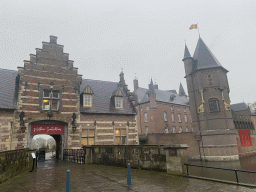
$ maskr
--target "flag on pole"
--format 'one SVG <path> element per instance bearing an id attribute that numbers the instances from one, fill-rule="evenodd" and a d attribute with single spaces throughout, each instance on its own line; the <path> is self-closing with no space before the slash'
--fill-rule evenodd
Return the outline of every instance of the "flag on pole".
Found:
<path id="1" fill-rule="evenodd" d="M 197 29 L 197 24 L 192 24 L 189 29 L 189 30 L 196 29 Z"/>

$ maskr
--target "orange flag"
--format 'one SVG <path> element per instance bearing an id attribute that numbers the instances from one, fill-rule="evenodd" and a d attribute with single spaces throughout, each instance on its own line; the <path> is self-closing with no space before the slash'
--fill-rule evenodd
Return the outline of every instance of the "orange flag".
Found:
<path id="1" fill-rule="evenodd" d="M 192 24 L 189 29 L 189 30 L 196 29 L 197 29 L 197 24 Z"/>

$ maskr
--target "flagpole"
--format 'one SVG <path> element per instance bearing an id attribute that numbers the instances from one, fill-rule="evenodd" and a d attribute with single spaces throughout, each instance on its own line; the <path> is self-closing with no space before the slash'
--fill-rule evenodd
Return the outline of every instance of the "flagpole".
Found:
<path id="1" fill-rule="evenodd" d="M 198 24 L 197 22 L 197 26 L 199 37 L 200 37 L 199 29 Z"/>

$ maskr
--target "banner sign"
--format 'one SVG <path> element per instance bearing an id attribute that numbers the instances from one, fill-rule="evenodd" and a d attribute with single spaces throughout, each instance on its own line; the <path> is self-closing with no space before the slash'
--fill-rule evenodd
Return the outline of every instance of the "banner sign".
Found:
<path id="1" fill-rule="evenodd" d="M 42 134 L 54 135 L 59 134 L 57 135 L 61 134 L 64 134 L 64 125 L 62 124 L 32 124 L 31 134 L 33 135 Z"/>

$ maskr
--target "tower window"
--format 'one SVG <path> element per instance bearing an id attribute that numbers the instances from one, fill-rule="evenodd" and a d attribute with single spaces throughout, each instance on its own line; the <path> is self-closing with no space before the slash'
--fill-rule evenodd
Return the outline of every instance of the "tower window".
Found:
<path id="1" fill-rule="evenodd" d="M 220 110 L 219 106 L 219 102 L 218 99 L 211 99 L 209 100 L 209 104 L 210 112 L 220 111 L 218 110 Z"/>

